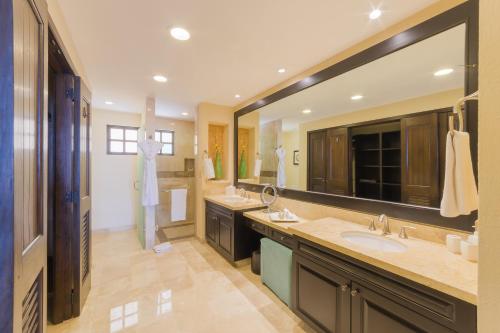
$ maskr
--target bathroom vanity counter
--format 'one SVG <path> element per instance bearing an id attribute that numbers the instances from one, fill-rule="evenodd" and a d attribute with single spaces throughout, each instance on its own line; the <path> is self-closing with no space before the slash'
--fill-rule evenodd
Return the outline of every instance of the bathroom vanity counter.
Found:
<path id="1" fill-rule="evenodd" d="M 287 227 L 287 232 L 314 243 L 402 277 L 472 304 L 477 304 L 477 263 L 470 262 L 455 254 L 449 252 L 444 245 L 413 238 L 405 239 L 400 239 L 395 232 L 387 237 L 398 241 L 407 246 L 407 250 L 403 252 L 386 252 L 371 249 L 351 242 L 342 237 L 342 233 L 348 231 L 359 231 L 368 232 L 366 227 L 346 221 L 334 218 L 325 218 Z M 372 234 L 381 234 L 379 229 Z"/>
<path id="2" fill-rule="evenodd" d="M 269 218 L 268 214 L 261 210 L 255 210 L 253 211 L 249 211 L 244 213 L 243 215 L 248 218 L 252 220 L 278 230 L 289 235 L 293 234 L 289 228 L 303 224 L 310 221 L 299 217 L 299 222 L 274 222 Z"/>
<path id="3" fill-rule="evenodd" d="M 228 196 L 221 194 L 215 195 L 207 195 L 203 198 L 207 201 L 211 202 L 228 209 L 234 211 L 242 211 L 250 209 L 254 209 L 262 207 L 263 209 L 263 205 L 260 201 L 253 199 L 246 199 L 245 201 L 237 202 L 228 200 Z"/>

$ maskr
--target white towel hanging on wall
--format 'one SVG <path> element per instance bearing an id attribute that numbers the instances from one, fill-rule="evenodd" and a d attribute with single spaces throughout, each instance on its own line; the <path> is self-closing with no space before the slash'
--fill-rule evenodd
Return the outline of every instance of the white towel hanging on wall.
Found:
<path id="1" fill-rule="evenodd" d="M 446 148 L 445 177 L 442 200 L 440 210 L 441 215 L 447 217 L 456 217 L 460 215 L 468 215 L 473 211 L 477 210 L 479 201 L 475 177 L 473 170 L 470 148 L 470 140 L 469 133 L 463 131 L 463 124 L 462 105 L 468 100 L 477 100 L 479 97 L 479 91 L 458 100 L 454 107 L 454 113 L 458 114 L 459 124 L 459 131 L 454 130 L 453 125 L 453 117 L 450 118 L 450 129 L 447 135 Z"/>

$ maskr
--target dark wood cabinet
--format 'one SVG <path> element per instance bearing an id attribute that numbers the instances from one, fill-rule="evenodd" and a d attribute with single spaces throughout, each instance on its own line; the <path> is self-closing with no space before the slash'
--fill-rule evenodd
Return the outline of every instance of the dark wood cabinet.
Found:
<path id="1" fill-rule="evenodd" d="M 349 284 L 349 280 L 342 276 L 300 256 L 296 254 L 293 259 L 295 268 L 293 278 L 294 282 L 293 305 L 296 314 L 320 332 L 339 333 L 350 333 L 350 314 L 349 307 L 350 301 Z"/>
<path id="2" fill-rule="evenodd" d="M 326 138 L 327 130 L 308 132 L 308 182 L 307 187 L 309 191 L 322 192 L 326 192 Z"/>
<path id="3" fill-rule="evenodd" d="M 326 137 L 326 192 L 332 194 L 347 195 L 350 193 L 349 186 L 349 142 L 348 129 L 341 127 L 339 128 L 332 128 L 327 130 Z"/>
<path id="4" fill-rule="evenodd" d="M 319 332 L 386 333 L 408 333 L 412 332 L 443 333 L 453 332 L 462 333 L 477 333 L 477 310 L 476 306 L 368 264 L 295 236 L 296 242 L 293 255 L 292 296 L 292 311 Z"/>
<path id="5" fill-rule="evenodd" d="M 404 161 L 402 171 L 402 202 L 415 205 L 436 207 L 439 206 L 439 176 L 438 113 L 429 113 L 427 114 L 403 118 L 401 121 L 401 135 L 403 144 L 400 158 Z"/>
<path id="6" fill-rule="evenodd" d="M 250 257 L 253 250 L 258 249 L 260 237 L 246 225 L 246 219 L 243 215 L 243 211 L 233 211 L 213 203 L 206 201 L 205 224 L 205 234 L 207 242 L 224 257 L 231 262 L 233 262 Z"/>
<path id="7" fill-rule="evenodd" d="M 224 251 L 229 255 L 231 255 L 234 253 L 233 248 L 233 238 L 234 233 L 233 226 L 234 221 L 224 216 L 219 216 L 219 242 L 218 244 L 220 249 Z"/>
<path id="8" fill-rule="evenodd" d="M 445 144 L 448 127 L 448 116 L 451 111 L 449 107 L 441 109 L 363 123 L 308 132 L 308 140 L 307 169 L 308 173 L 307 190 L 311 191 L 342 195 L 352 195 L 356 197 L 395 202 L 401 202 L 421 206 L 438 207 L 443 185 L 446 148 Z"/>
<path id="9" fill-rule="evenodd" d="M 357 283 L 352 283 L 351 300 L 352 333 L 384 333 L 388 332 L 401 333 L 420 333 L 424 332 L 433 333 L 449 333 L 454 331 L 439 324 L 421 315 L 414 310 L 397 303 L 386 297 L 376 292 L 377 288 L 371 289 Z"/>

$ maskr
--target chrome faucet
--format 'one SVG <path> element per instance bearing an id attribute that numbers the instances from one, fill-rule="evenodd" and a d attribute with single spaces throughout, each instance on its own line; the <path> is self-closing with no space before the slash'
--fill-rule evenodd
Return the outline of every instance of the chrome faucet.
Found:
<path id="1" fill-rule="evenodd" d="M 245 189 L 243 188 L 239 188 L 241 189 L 238 189 L 239 194 L 241 197 L 245 198 L 247 197 L 246 194 L 247 194 Z"/>
<path id="2" fill-rule="evenodd" d="M 389 222 L 387 217 L 385 214 L 381 214 L 379 217 L 379 223 L 382 223 L 383 227 L 382 228 L 382 235 L 384 236 L 389 235 L 391 234 Z"/>

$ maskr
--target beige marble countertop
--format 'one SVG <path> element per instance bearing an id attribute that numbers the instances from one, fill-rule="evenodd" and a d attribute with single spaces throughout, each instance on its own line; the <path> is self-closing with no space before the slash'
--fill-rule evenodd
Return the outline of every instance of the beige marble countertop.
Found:
<path id="1" fill-rule="evenodd" d="M 292 232 L 288 229 L 291 227 L 297 226 L 301 224 L 309 222 L 310 221 L 299 217 L 299 222 L 274 222 L 269 218 L 268 214 L 259 209 L 255 211 L 251 211 L 243 213 L 243 215 L 253 220 L 271 227 L 280 231 L 287 234 L 292 235 Z"/>
<path id="2" fill-rule="evenodd" d="M 388 237 L 399 241 L 408 247 L 407 251 L 399 253 L 378 251 L 357 245 L 342 238 L 341 233 L 345 231 L 364 231 L 369 232 L 365 226 L 334 218 L 325 218 L 287 227 L 288 232 L 328 248 L 388 271 L 470 303 L 477 304 L 477 263 L 470 262 L 455 254 L 449 252 L 445 246 L 440 244 L 413 238 L 401 239 L 394 233 Z M 379 230 L 372 233 L 380 234 Z"/>
<path id="3" fill-rule="evenodd" d="M 260 201 L 253 199 L 249 199 L 244 202 L 229 202 L 224 199 L 228 196 L 222 194 L 215 195 L 207 195 L 203 198 L 206 200 L 234 211 L 238 211 L 255 208 L 264 207 Z"/>

